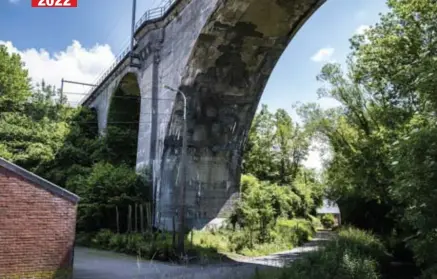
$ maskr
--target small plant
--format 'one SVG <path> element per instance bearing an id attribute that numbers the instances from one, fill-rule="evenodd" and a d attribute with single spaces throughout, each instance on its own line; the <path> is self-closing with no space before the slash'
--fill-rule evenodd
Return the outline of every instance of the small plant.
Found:
<path id="1" fill-rule="evenodd" d="M 334 227 L 335 223 L 335 219 L 333 215 L 331 214 L 326 214 L 321 217 L 321 222 L 324 227 L 324 228 L 328 229 L 332 229 Z"/>
<path id="2" fill-rule="evenodd" d="M 334 240 L 329 242 L 325 245 L 324 249 L 309 253 L 293 263 L 289 267 L 273 272 L 271 271 L 259 274 L 254 278 L 261 279 L 299 279 L 303 278 L 308 279 L 331 278 L 352 279 L 376 279 L 380 278 L 380 268 L 387 259 L 386 251 L 380 240 L 367 232 L 351 228 L 346 229 L 342 229 Z"/>

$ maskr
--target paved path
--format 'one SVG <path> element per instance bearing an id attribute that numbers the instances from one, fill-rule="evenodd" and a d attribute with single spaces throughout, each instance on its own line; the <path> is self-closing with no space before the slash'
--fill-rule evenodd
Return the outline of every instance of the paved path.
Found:
<path id="1" fill-rule="evenodd" d="M 315 249 L 319 246 L 320 242 L 326 240 L 329 236 L 328 234 L 318 233 L 317 237 L 302 247 L 296 248 L 290 251 L 274 254 L 269 256 L 253 258 L 243 257 L 239 257 L 235 259 L 235 263 L 215 264 L 204 266 L 192 265 L 184 266 L 152 261 L 141 261 L 134 257 L 119 254 L 111 252 L 95 250 L 86 248 L 76 248 L 73 279 L 155 279 L 168 278 L 183 279 L 187 278 L 198 279 L 202 278 L 215 279 L 237 279 L 251 278 L 255 273 L 256 269 L 276 268 L 294 260 L 302 254 Z"/>

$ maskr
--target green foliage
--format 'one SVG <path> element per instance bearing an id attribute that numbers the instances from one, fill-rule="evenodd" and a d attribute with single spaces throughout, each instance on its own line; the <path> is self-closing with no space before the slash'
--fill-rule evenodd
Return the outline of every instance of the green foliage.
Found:
<path id="1" fill-rule="evenodd" d="M 297 279 L 306 278 L 310 279 L 327 278 L 354 279 L 374 279 L 381 278 L 378 263 L 385 261 L 387 257 L 385 249 L 380 240 L 369 234 L 363 231 L 349 228 L 341 231 L 335 239 L 329 242 L 319 251 L 313 252 L 294 262 L 288 267 L 279 271 L 275 274 L 271 272 L 259 275 L 257 278 L 288 279 Z"/>
<path id="2" fill-rule="evenodd" d="M 127 209 L 129 205 L 138 204 L 143 204 L 148 201 L 150 201 L 148 185 L 144 185 L 139 177 L 132 168 L 125 165 L 115 166 L 108 163 L 96 163 L 93 167 L 86 179 L 82 179 L 80 184 L 77 188 L 77 194 L 83 197 L 79 207 L 78 229 L 82 231 L 96 231 L 101 228 L 116 229 L 116 211 L 115 206 L 119 207 L 120 212 L 125 213 L 121 216 L 127 216 Z M 123 217 L 120 225 L 122 232 L 128 227 Z"/>
<path id="3" fill-rule="evenodd" d="M 307 132 L 294 122 L 286 111 L 282 109 L 277 110 L 275 114 L 271 113 L 266 105 L 263 105 L 261 111 L 254 118 L 249 134 L 248 141 L 246 145 L 243 163 L 243 172 L 247 174 L 251 174 L 261 180 L 279 184 L 290 184 L 295 180 L 302 168 L 302 163 L 305 159 L 307 155 L 309 146 L 310 138 Z"/>
<path id="4" fill-rule="evenodd" d="M 249 175 L 243 175 L 241 179 L 241 200 L 238 202 L 234 211 L 230 218 L 231 223 L 233 224 L 234 232 L 229 238 L 230 245 L 229 248 L 232 252 L 242 253 L 246 255 L 259 255 L 269 251 L 272 252 L 289 249 L 306 241 L 315 233 L 310 213 L 315 212 L 315 210 L 322 200 L 323 190 L 315 180 L 311 180 L 311 174 L 305 175 L 298 175 L 295 180 L 295 184 L 279 186 L 276 184 L 265 181 L 260 181 L 256 177 Z M 306 183 L 300 179 L 305 177 Z"/>
<path id="5" fill-rule="evenodd" d="M 306 218 L 308 213 L 313 210 L 315 206 L 311 196 L 311 188 L 300 187 L 298 183 L 295 187 L 280 186 L 266 182 L 258 181 L 255 177 L 248 175 L 243 175 L 241 180 L 242 196 L 242 200 L 238 203 L 231 219 L 233 223 L 252 231 L 251 235 L 257 235 L 258 239 L 261 243 L 268 242 L 271 237 L 270 232 L 275 225 L 278 218 L 289 218 L 302 217 Z M 297 195 L 292 189 L 300 190 Z M 255 239 L 251 239 L 248 243 L 252 243 Z"/>
<path id="6" fill-rule="evenodd" d="M 330 229 L 334 227 L 335 223 L 335 219 L 333 215 L 331 214 L 325 214 L 321 216 L 321 222 L 324 227 L 328 229 Z"/>
<path id="7" fill-rule="evenodd" d="M 315 230 L 310 221 L 303 219 L 291 219 L 293 220 L 279 218 L 274 226 L 270 227 L 268 233 L 270 239 L 261 239 L 259 231 L 247 228 L 243 228 L 236 230 L 222 229 L 216 232 L 212 231 L 200 231 L 194 233 L 194 244 L 204 248 L 211 248 L 216 249 L 220 252 L 235 253 L 247 256 L 260 256 L 282 251 L 289 250 L 310 240 L 313 235 Z"/>
<path id="8" fill-rule="evenodd" d="M 24 69 L 20 56 L 17 54 L 10 54 L 5 46 L 1 44 L 0 49 L 0 111 L 4 112 L 7 111 L 11 112 L 21 110 L 27 100 L 31 95 L 29 79 L 27 70 Z"/>
<path id="9" fill-rule="evenodd" d="M 301 245 L 311 239 L 315 232 L 315 228 L 312 222 L 308 220 L 304 219 L 279 219 L 275 227 L 275 230 L 280 237 L 280 241 L 287 243 L 291 243 L 295 246 Z"/>
<path id="10" fill-rule="evenodd" d="M 29 170 L 35 172 L 51 181 L 80 195 L 81 201 L 78 211 L 78 230 L 83 231 L 96 231 L 102 228 L 115 229 L 115 206 L 119 207 L 121 215 L 127 216 L 127 207 L 136 203 L 141 204 L 150 201 L 150 180 L 135 174 L 137 127 L 109 127 L 106 136 L 98 137 L 97 114 L 91 109 L 66 107 L 66 100 L 57 89 L 43 81 L 31 89 L 27 71 L 23 69 L 19 55 L 9 54 L 4 46 L 0 46 L 0 137 L 0 156 L 12 161 Z M 123 231 L 126 227 L 126 218 L 121 218 L 120 226 Z"/>
<path id="11" fill-rule="evenodd" d="M 158 232 L 154 233 L 149 232 L 145 233 L 137 233 L 119 234 L 107 229 L 103 229 L 95 233 L 78 233 L 76 240 L 76 244 L 99 249 L 107 250 L 137 256 L 143 259 L 166 261 L 173 261 L 180 260 L 177 255 L 172 242 L 174 237 L 169 233 L 162 233 Z M 196 260 L 201 262 L 204 260 L 219 260 L 222 256 L 217 253 L 217 250 L 213 244 L 207 247 L 204 245 L 199 245 L 195 241 L 192 246 L 189 239 L 185 239 L 185 245 L 188 249 L 188 253 L 196 258 Z M 196 232 L 194 239 L 200 239 L 197 235 L 203 232 Z"/>
<path id="12" fill-rule="evenodd" d="M 434 252 L 437 247 L 437 222 L 436 218 L 437 208 L 435 201 L 437 198 L 435 187 L 437 180 L 437 148 L 434 143 L 437 139 L 437 127 L 434 120 L 417 116 L 412 118 L 405 131 L 401 136 L 399 140 L 393 144 L 392 157 L 393 155 L 392 170 L 397 174 L 395 184 L 391 189 L 391 193 L 398 202 L 406 206 L 402 211 L 401 222 L 410 228 L 406 233 L 410 234 L 407 238 L 407 243 L 414 253 L 416 259 L 419 264 L 427 268 L 432 269 L 437 268 L 437 257 Z"/>
<path id="13" fill-rule="evenodd" d="M 322 222 L 321 224 L 320 218 L 316 217 L 311 215 L 310 218 L 312 225 L 316 230 L 318 229 L 322 229 L 323 227 Z"/>
<path id="14" fill-rule="evenodd" d="M 172 245 L 172 236 L 167 234 L 162 234 L 158 236 L 150 233 L 144 234 L 139 233 L 121 234 L 117 234 L 108 229 L 104 229 L 93 235 L 80 234 L 78 237 L 79 243 L 90 247 L 118 252 L 133 255 L 139 256 L 144 259 L 168 260 L 175 257 Z"/>
<path id="15" fill-rule="evenodd" d="M 437 154 L 437 149 L 434 143 L 437 139 L 436 118 L 437 100 L 435 92 L 437 71 L 436 64 L 437 39 L 434 35 L 437 29 L 437 2 L 429 0 L 388 0 L 389 12 L 381 17 L 380 21 L 363 34 L 352 37 L 351 42 L 353 51 L 350 57 L 345 75 L 338 65 L 329 64 L 324 67 L 318 79 L 326 84 L 320 91 L 322 97 L 334 98 L 342 105 L 337 109 L 323 110 L 313 104 L 302 107 L 300 112 L 309 128 L 328 142 L 332 157 L 326 164 L 325 181 L 330 196 L 338 201 L 345 222 L 374 231 L 380 235 L 398 250 L 401 243 L 413 251 L 416 263 L 422 267 L 426 274 L 436 275 L 437 259 L 434 252 L 437 247 L 435 192 L 437 172 L 435 159 Z"/>
<path id="16" fill-rule="evenodd" d="M 235 213 L 237 222 L 243 226 L 253 226 L 254 223 L 268 222 L 265 220 L 270 220 L 274 223 L 276 219 L 281 217 L 288 218 L 302 217 L 307 218 L 312 211 L 313 213 L 319 205 L 323 195 L 323 191 L 317 182 L 312 185 L 308 181 L 307 185 L 298 181 L 292 186 L 280 186 L 264 181 L 259 181 L 256 177 L 249 175 L 243 175 L 241 179 L 241 189 L 242 199 L 238 205 Z M 262 226 L 272 225 L 269 222 Z"/>

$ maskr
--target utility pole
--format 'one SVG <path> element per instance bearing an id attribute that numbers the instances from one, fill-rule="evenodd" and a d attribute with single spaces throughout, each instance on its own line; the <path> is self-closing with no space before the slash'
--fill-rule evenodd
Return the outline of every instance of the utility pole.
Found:
<path id="1" fill-rule="evenodd" d="M 180 163 L 180 167 L 179 192 L 178 227 L 178 240 L 177 247 L 178 251 L 182 256 L 184 253 L 184 248 L 185 226 L 185 197 L 186 171 L 187 149 L 187 104 L 186 95 L 181 90 L 175 89 L 165 85 L 164 88 L 180 94 L 182 96 L 184 109 L 183 110 L 183 128 L 182 145 L 182 149 Z"/>
<path id="2" fill-rule="evenodd" d="M 133 0 L 132 5 L 132 17 L 131 34 L 131 40 L 130 47 L 131 55 L 133 52 L 134 45 L 135 37 L 134 39 L 135 27 L 136 9 L 136 0 Z"/>
<path id="3" fill-rule="evenodd" d="M 64 84 L 67 83 L 80 85 L 92 87 L 96 87 L 98 85 L 86 83 L 73 81 L 66 80 L 62 78 L 61 81 L 61 88 L 60 92 L 61 100 L 63 99 L 64 93 Z"/>
<path id="4" fill-rule="evenodd" d="M 64 84 L 64 80 L 62 77 L 61 82 L 60 97 L 61 101 L 59 102 L 62 103 L 63 99 L 63 92 Z"/>

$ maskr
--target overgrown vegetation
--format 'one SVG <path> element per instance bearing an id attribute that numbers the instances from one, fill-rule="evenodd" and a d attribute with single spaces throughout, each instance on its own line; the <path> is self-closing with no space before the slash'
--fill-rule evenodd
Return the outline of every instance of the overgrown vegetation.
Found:
<path id="1" fill-rule="evenodd" d="M 115 233 L 108 229 L 103 229 L 96 233 L 79 233 L 77 240 L 77 244 L 98 249 L 108 250 L 137 256 L 143 259 L 147 259 L 165 261 L 176 261 L 180 260 L 174 248 L 173 237 L 172 233 L 156 232 L 149 231 L 144 233 L 136 232 L 128 233 Z M 196 262 L 203 263 L 206 261 L 216 261 L 225 260 L 217 252 L 216 247 L 203 247 L 193 243 L 187 238 L 185 244 L 187 248 L 187 252 Z"/>
<path id="2" fill-rule="evenodd" d="M 242 229 L 233 230 L 229 228 L 223 228 L 218 230 L 204 231 L 195 231 L 193 239 L 195 245 L 205 248 L 211 248 L 215 249 L 219 252 L 226 253 L 231 253 L 249 256 L 256 256 L 267 255 L 276 252 L 289 250 L 311 239 L 315 231 L 313 224 L 309 221 L 304 219 L 296 219 L 290 220 L 279 218 L 274 226 L 270 227 L 268 231 L 269 235 L 268 239 L 262 238 L 260 232 L 255 230 L 252 231 L 246 228 Z"/>
<path id="3" fill-rule="evenodd" d="M 243 175 L 241 182 L 241 199 L 237 204 L 235 210 L 230 218 L 230 222 L 232 230 L 229 234 L 228 242 L 227 246 L 229 251 L 240 253 L 247 255 L 259 255 L 266 254 L 283 250 L 288 250 L 310 239 L 315 231 L 310 214 L 315 212 L 316 206 L 311 195 L 316 195 L 311 187 L 301 187 L 297 183 L 295 187 L 288 185 L 279 186 L 267 181 L 259 181 L 256 177 L 249 175 Z M 316 191 L 321 190 L 316 186 Z"/>
<path id="4" fill-rule="evenodd" d="M 398 261 L 409 262 L 413 261 L 424 271 L 423 278 L 431 278 L 437 275 L 436 247 L 437 209 L 434 202 L 437 198 L 435 189 L 437 173 L 436 164 L 436 120 L 437 101 L 435 92 L 437 79 L 436 57 L 437 45 L 436 29 L 437 2 L 429 0 L 388 0 L 390 11 L 374 26 L 361 35 L 351 38 L 352 52 L 344 72 L 338 64 L 326 64 L 318 78 L 325 85 L 320 91 L 321 97 L 334 98 L 342 105 L 337 108 L 324 110 L 314 104 L 308 104 L 299 109 L 306 125 L 328 144 L 331 156 L 325 164 L 325 183 L 331 198 L 338 199 L 343 221 L 379 235 Z"/>
<path id="5" fill-rule="evenodd" d="M 290 248 L 309 239 L 314 231 L 316 208 L 321 205 L 325 194 L 338 202 L 344 222 L 377 235 L 381 241 L 364 232 L 352 229 L 340 232 L 338 239 L 327 246 L 323 253 L 315 253 L 286 270 L 279 278 L 313 278 L 320 277 L 351 278 L 377 278 L 384 275 L 385 257 L 380 257 L 383 243 L 396 261 L 413 263 L 423 271 L 423 279 L 437 276 L 437 190 L 437 93 L 437 35 L 437 2 L 430 0 L 388 0 L 389 12 L 382 16 L 378 24 L 351 39 L 352 52 L 345 66 L 330 63 L 324 66 L 317 79 L 323 83 L 319 97 L 335 99 L 340 105 L 336 108 L 322 109 L 316 104 L 304 104 L 297 110 L 304 124 L 299 126 L 284 109 L 271 113 L 265 105 L 256 116 L 251 127 L 243 160 L 242 196 L 229 221 L 229 228 L 214 232 L 194 232 L 198 246 L 251 255 L 257 255 Z M 117 225 L 114 210 L 118 208 L 123 217 L 128 205 L 150 202 L 151 185 L 148 170 L 141 174 L 135 172 L 135 145 L 137 125 L 125 126 L 109 125 L 105 135 L 98 135 L 95 111 L 82 108 L 69 108 L 56 89 L 43 83 L 33 89 L 18 55 L 9 53 L 0 45 L 0 155 L 82 196 L 78 221 L 78 231 L 91 233 L 100 240 L 105 235 L 105 241 L 95 240 L 102 246 L 121 251 L 122 247 L 130 245 L 132 253 L 138 249 L 149 255 L 149 248 L 143 245 L 149 235 L 139 241 L 134 233 L 131 237 L 115 233 L 128 231 L 126 217 Z M 316 139 L 327 144 L 329 157 L 324 164 L 324 171 L 321 176 L 301 165 L 308 154 L 311 141 Z M 332 224 L 331 217 L 323 217 L 322 223 L 329 228 Z M 98 232 L 102 228 L 110 229 L 112 233 Z M 376 248 L 370 250 L 364 243 Z"/>
<path id="6" fill-rule="evenodd" d="M 18 55 L 8 53 L 4 46 L 0 46 L 0 156 L 36 173 L 61 186 L 80 195 L 82 199 L 79 205 L 78 228 L 79 232 L 96 232 L 102 228 L 115 229 L 115 207 L 119 208 L 123 217 L 127 215 L 127 206 L 150 202 L 151 193 L 150 178 L 147 170 L 139 174 L 135 170 L 135 158 L 132 154 L 131 149 L 136 140 L 129 128 L 109 125 L 104 137 L 98 135 L 96 112 L 86 108 L 72 108 L 67 105 L 67 100 L 61 97 L 57 89 L 43 82 L 39 85 L 33 88 Z M 121 218 L 121 231 L 126 231 L 126 218 Z"/>
<path id="7" fill-rule="evenodd" d="M 331 229 L 334 227 L 335 223 L 335 219 L 333 215 L 331 214 L 323 214 L 320 219 L 322 224 L 324 228 Z"/>
<path id="8" fill-rule="evenodd" d="M 259 279 L 265 278 L 278 279 L 299 279 L 303 278 L 308 279 L 331 278 L 352 279 L 374 279 L 381 278 L 381 264 L 387 261 L 389 257 L 381 241 L 371 234 L 355 229 L 349 228 L 340 231 L 335 239 L 326 243 L 321 250 L 309 253 L 302 258 L 292 263 L 290 266 L 279 271 L 276 274 L 271 271 L 267 274 L 261 274 L 256 277 Z"/>

